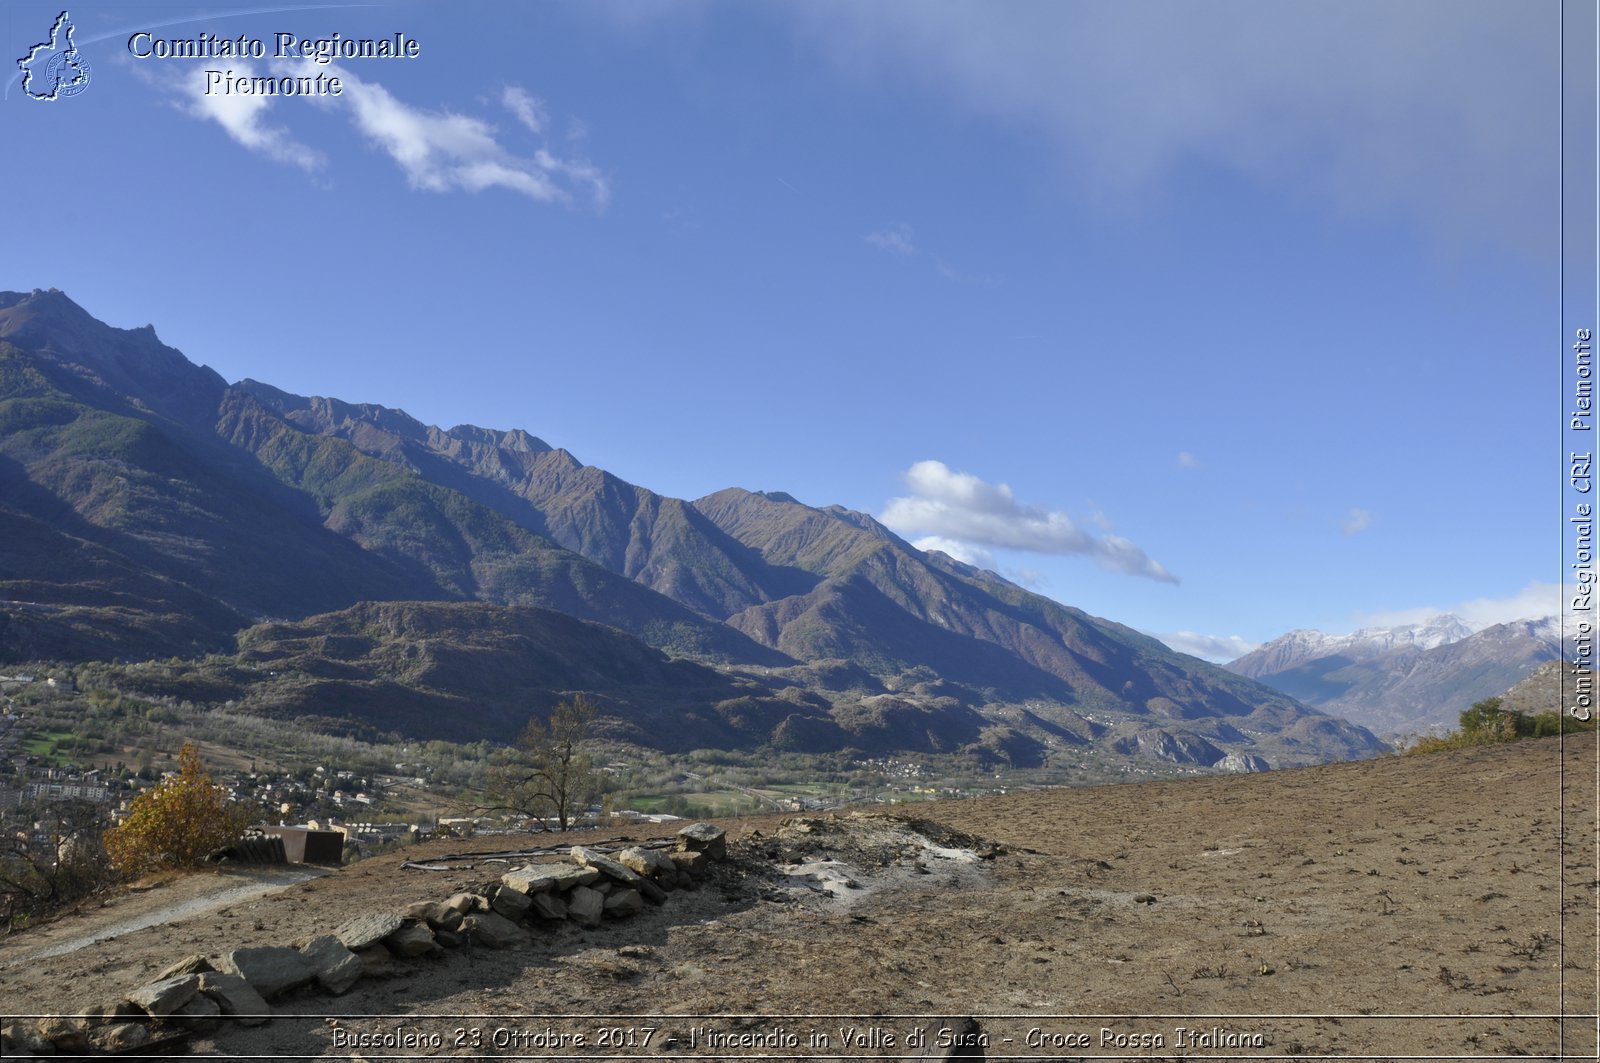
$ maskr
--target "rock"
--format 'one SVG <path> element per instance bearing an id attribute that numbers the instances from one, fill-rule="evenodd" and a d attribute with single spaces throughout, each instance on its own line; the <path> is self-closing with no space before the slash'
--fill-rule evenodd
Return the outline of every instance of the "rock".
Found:
<path id="1" fill-rule="evenodd" d="M 658 850 L 635 846 L 619 852 L 616 857 L 618 862 L 644 876 L 654 878 L 667 874 L 675 875 L 677 866 L 669 856 Z"/>
<path id="2" fill-rule="evenodd" d="M 457 930 L 466 911 L 471 911 L 472 895 L 468 894 L 468 907 L 464 910 L 460 910 L 448 902 L 420 902 L 411 906 L 408 912 L 411 917 L 426 922 L 432 929 Z"/>
<path id="3" fill-rule="evenodd" d="M 703 852 L 690 850 L 669 853 L 669 858 L 680 872 L 685 872 L 691 876 L 698 877 L 705 875 L 709 869 L 707 858 Z"/>
<path id="4" fill-rule="evenodd" d="M 492 910 L 514 921 L 525 918 L 532 903 L 527 893 L 503 885 L 496 890 L 491 906 Z"/>
<path id="5" fill-rule="evenodd" d="M 263 997 L 243 978 L 237 975 L 214 972 L 207 972 L 200 975 L 200 992 L 216 1001 L 222 1014 L 236 1019 L 242 1026 L 258 1026 L 269 1021 L 270 1009 Z"/>
<path id="6" fill-rule="evenodd" d="M 637 890 L 621 888 L 614 891 L 605 898 L 603 908 L 606 915 L 616 917 L 625 917 L 635 915 L 642 911 L 644 906 L 643 896 Z"/>
<path id="7" fill-rule="evenodd" d="M 185 1026 L 198 1031 L 214 1030 L 220 1023 L 221 1010 L 218 1002 L 203 994 L 198 994 L 171 1016 Z"/>
<path id="8" fill-rule="evenodd" d="M 443 902 L 444 906 L 464 916 L 473 910 L 476 905 L 477 895 L 469 892 L 461 892 L 453 895 Z"/>
<path id="9" fill-rule="evenodd" d="M 571 864 L 531 864 L 502 876 L 502 884 L 523 894 L 548 893 L 560 893 L 578 885 L 591 885 L 600 879 L 600 873 L 597 869 Z"/>
<path id="10" fill-rule="evenodd" d="M 538 893 L 531 896 L 531 914 L 536 915 L 544 919 L 566 919 L 568 911 L 567 905 L 563 898 L 554 894 Z"/>
<path id="11" fill-rule="evenodd" d="M 569 893 L 567 899 L 568 918 L 584 926 L 594 927 L 600 924 L 604 907 L 605 895 L 589 887 L 577 886 Z"/>
<path id="12" fill-rule="evenodd" d="M 90 1026 L 115 1025 L 144 1018 L 144 1012 L 126 1000 L 119 1000 L 94 1006 L 88 1009 L 85 1014 L 85 1021 Z"/>
<path id="13" fill-rule="evenodd" d="M 360 978 L 364 972 L 363 960 L 347 947 L 335 935 L 322 935 L 313 939 L 301 951 L 315 972 L 317 982 L 322 988 L 335 995 L 346 993 Z"/>
<path id="14" fill-rule="evenodd" d="M 636 889 L 642 877 L 639 873 L 611 858 L 595 852 L 582 846 L 574 845 L 571 851 L 572 860 L 579 865 L 599 871 L 611 880 Z"/>
<path id="15" fill-rule="evenodd" d="M 198 954 L 193 954 L 171 965 L 156 975 L 153 981 L 161 981 L 187 974 L 197 974 L 213 971 L 213 967 L 205 956 Z"/>
<path id="16" fill-rule="evenodd" d="M 405 970 L 395 959 L 393 954 L 384 945 L 378 944 L 354 952 L 363 962 L 363 977 L 382 979 L 396 977 Z"/>
<path id="17" fill-rule="evenodd" d="M 348 949 L 357 950 L 369 947 L 388 937 L 402 926 L 404 919 L 395 912 L 367 913 L 350 920 L 333 932 Z"/>
<path id="18" fill-rule="evenodd" d="M 42 1056 L 55 1054 L 55 1047 L 52 1041 L 40 1033 L 36 1026 L 30 1023 L 17 1022 L 6 1028 L 6 1038 L 9 1042 L 8 1055 L 17 1052 Z"/>
<path id="19" fill-rule="evenodd" d="M 445 948 L 458 948 L 466 943 L 465 937 L 460 933 L 450 930 L 438 929 L 434 931 L 436 943 Z"/>
<path id="20" fill-rule="evenodd" d="M 398 956 L 409 958 L 440 951 L 432 933 L 426 925 L 406 924 L 384 939 L 384 944 Z"/>
<path id="21" fill-rule="evenodd" d="M 298 951 L 283 947 L 259 947 L 233 950 L 224 954 L 216 965 L 219 972 L 238 975 L 243 978 L 266 999 L 270 1000 L 314 981 L 317 975 L 309 963 Z"/>
<path id="22" fill-rule="evenodd" d="M 51 1042 L 58 1053 L 71 1054 L 86 1052 L 90 1049 L 90 1041 L 85 1027 L 77 1020 L 64 1017 L 48 1017 L 38 1021 L 37 1030 L 39 1036 Z"/>
<path id="23" fill-rule="evenodd" d="M 678 846 L 681 851 L 703 852 L 708 860 L 721 861 L 727 858 L 725 831 L 721 828 L 703 822 L 690 825 L 678 830 Z"/>
<path id="24" fill-rule="evenodd" d="M 127 1053 L 148 1043 L 150 1039 L 149 1029 L 142 1023 L 123 1023 L 97 1029 L 91 1036 L 93 1043 L 104 1051 L 114 1053 Z"/>
<path id="25" fill-rule="evenodd" d="M 481 912 L 467 917 L 463 923 L 463 931 L 470 941 L 496 949 L 508 948 L 531 940 L 531 935 L 525 930 L 509 920 L 493 912 Z"/>
<path id="26" fill-rule="evenodd" d="M 126 999 L 150 1015 L 160 1017 L 174 1014 L 194 997 L 199 992 L 199 976 L 195 974 L 186 974 L 157 981 L 140 987 L 127 994 Z"/>

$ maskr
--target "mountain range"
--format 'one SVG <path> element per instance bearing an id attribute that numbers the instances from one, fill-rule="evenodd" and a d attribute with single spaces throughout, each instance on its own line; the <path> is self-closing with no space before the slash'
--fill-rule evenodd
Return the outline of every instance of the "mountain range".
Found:
<path id="1" fill-rule="evenodd" d="M 1461 711 L 1480 699 L 1499 695 L 1544 662 L 1562 658 L 1560 617 L 1514 621 L 1485 627 L 1472 625 L 1448 613 L 1419 624 L 1364 629 L 1347 635 L 1333 636 L 1312 630 L 1295 630 L 1226 665 L 1229 670 L 1255 679 L 1306 703 L 1387 736 L 1397 737 L 1455 728 Z"/>
<path id="2" fill-rule="evenodd" d="M 1277 766 L 1371 755 L 1385 748 L 1372 734 L 1255 682 L 941 554 L 917 550 L 867 514 L 734 487 L 688 502 L 630 484 L 522 431 L 429 427 L 396 409 L 293 395 L 252 379 L 233 384 L 160 342 L 151 326 L 126 331 L 103 324 L 56 290 L 0 294 L 0 661 L 169 659 L 164 667 L 128 670 L 125 680 L 195 701 L 235 699 L 261 713 L 424 736 L 507 739 L 530 713 L 577 689 L 595 695 L 617 734 L 661 748 L 717 747 L 981 753 L 1023 764 L 1090 747 L 1189 765 Z"/>

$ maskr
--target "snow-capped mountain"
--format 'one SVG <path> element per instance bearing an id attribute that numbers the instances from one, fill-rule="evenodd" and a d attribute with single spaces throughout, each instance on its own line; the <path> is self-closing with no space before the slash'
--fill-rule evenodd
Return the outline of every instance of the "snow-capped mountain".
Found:
<path id="1" fill-rule="evenodd" d="M 1255 678 L 1287 671 L 1306 662 L 1336 656 L 1344 657 L 1348 662 L 1368 660 L 1405 648 L 1429 650 L 1464 639 L 1483 629 L 1482 625 L 1475 626 L 1451 614 L 1441 614 L 1421 623 L 1388 627 L 1365 628 L 1345 635 L 1331 635 L 1312 629 L 1295 629 L 1224 666 L 1233 672 Z"/>
<path id="2" fill-rule="evenodd" d="M 1461 711 L 1480 699 L 1498 695 L 1546 661 L 1562 658 L 1562 619 L 1558 615 L 1479 628 L 1446 613 L 1421 624 L 1359 631 L 1338 637 L 1306 630 L 1291 632 L 1226 666 L 1322 710 L 1366 726 L 1381 735 L 1396 736 L 1455 727 Z"/>

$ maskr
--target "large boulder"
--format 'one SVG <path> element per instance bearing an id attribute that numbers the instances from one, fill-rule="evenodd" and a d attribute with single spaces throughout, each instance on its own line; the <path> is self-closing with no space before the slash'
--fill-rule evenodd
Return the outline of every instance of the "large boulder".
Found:
<path id="1" fill-rule="evenodd" d="M 408 958 L 439 952 L 441 948 L 436 942 L 430 929 L 425 924 L 407 923 L 384 940 L 384 944 L 399 957 Z"/>
<path id="2" fill-rule="evenodd" d="M 192 1030 L 201 1032 L 215 1029 L 220 1023 L 221 1010 L 217 1001 L 204 994 L 198 994 L 170 1017 Z"/>
<path id="3" fill-rule="evenodd" d="M 721 861 L 727 858 L 725 831 L 711 824 L 701 822 L 689 825 L 677 831 L 678 846 L 681 851 L 702 852 L 711 861 Z"/>
<path id="4" fill-rule="evenodd" d="M 159 1017 L 173 1015 L 199 993 L 200 980 L 198 975 L 190 973 L 167 978 L 141 986 L 128 993 L 126 999 L 150 1015 Z"/>
<path id="5" fill-rule="evenodd" d="M 470 941 L 496 949 L 504 949 L 528 942 L 532 937 L 526 930 L 495 912 L 477 912 L 463 920 L 462 929 Z"/>
<path id="6" fill-rule="evenodd" d="M 603 908 L 606 915 L 612 917 L 624 917 L 636 915 L 643 910 L 644 901 L 638 890 L 620 888 L 613 891 L 604 898 Z"/>
<path id="7" fill-rule="evenodd" d="M 591 885 L 599 879 L 601 873 L 596 869 L 564 863 L 560 864 L 547 863 L 543 864 L 532 864 L 502 875 L 502 885 L 524 894 L 549 893 L 559 893 L 579 885 Z"/>
<path id="8" fill-rule="evenodd" d="M 709 866 L 705 853 L 697 851 L 680 851 L 670 854 L 670 860 L 679 871 L 694 877 L 702 877 L 707 873 Z"/>
<path id="9" fill-rule="evenodd" d="M 470 900 L 465 910 L 459 910 L 448 902 L 435 902 L 423 901 L 408 906 L 407 917 L 422 922 L 426 922 L 431 929 L 452 931 L 458 928 L 466 911 L 470 911 L 472 906 Z"/>
<path id="10" fill-rule="evenodd" d="M 585 926 L 594 927 L 600 924 L 604 907 L 605 895 L 594 889 L 578 885 L 569 893 L 567 899 L 567 914 L 569 919 Z"/>
<path id="11" fill-rule="evenodd" d="M 51 1016 L 39 1020 L 36 1028 L 39 1035 L 53 1044 L 56 1053 L 64 1055 L 89 1052 L 91 1048 L 87 1028 L 81 1020 L 62 1016 Z"/>
<path id="12" fill-rule="evenodd" d="M 550 893 L 539 893 L 531 896 L 531 913 L 543 919 L 562 920 L 567 918 L 567 905 L 561 896 Z"/>
<path id="13" fill-rule="evenodd" d="M 100 1027 L 91 1034 L 91 1041 L 102 1050 L 109 1053 L 124 1054 L 129 1053 L 149 1042 L 151 1037 L 148 1027 L 143 1023 L 131 1022 Z"/>
<path id="14" fill-rule="evenodd" d="M 503 885 L 495 891 L 491 906 L 492 910 L 514 921 L 522 919 L 526 916 L 532 903 L 530 896 L 526 893 Z"/>
<path id="15" fill-rule="evenodd" d="M 403 916 L 392 912 L 365 913 L 348 921 L 335 930 L 334 935 L 350 950 L 364 949 L 383 940 L 400 928 L 404 922 Z"/>
<path id="16" fill-rule="evenodd" d="M 226 953 L 216 965 L 218 972 L 239 975 L 268 1000 L 315 981 L 317 973 L 303 955 L 294 949 L 282 947 L 239 948 Z"/>
<path id="17" fill-rule="evenodd" d="M 384 979 L 396 977 L 405 972 L 405 967 L 396 960 L 393 953 L 380 943 L 354 952 L 363 963 L 363 978 Z"/>
<path id="18" fill-rule="evenodd" d="M 321 935 L 312 939 L 301 951 L 315 972 L 316 980 L 321 987 L 332 994 L 339 995 L 345 993 L 360 979 L 364 972 L 364 964 L 361 958 L 346 946 L 335 935 Z"/>
<path id="19" fill-rule="evenodd" d="M 618 862 L 644 876 L 654 878 L 667 874 L 676 875 L 677 866 L 667 854 L 659 850 L 637 846 L 620 851 L 616 858 Z"/>
<path id="20" fill-rule="evenodd" d="M 213 972 L 205 972 L 200 975 L 200 992 L 216 1001 L 222 1014 L 236 1019 L 243 1026 L 255 1026 L 269 1022 L 270 1009 L 263 997 L 244 979 L 236 975 Z"/>

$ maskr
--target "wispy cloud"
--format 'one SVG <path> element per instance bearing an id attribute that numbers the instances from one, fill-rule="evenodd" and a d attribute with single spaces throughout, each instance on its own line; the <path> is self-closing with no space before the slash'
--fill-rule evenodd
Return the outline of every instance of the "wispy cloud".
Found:
<path id="1" fill-rule="evenodd" d="M 146 75 L 147 79 L 165 83 L 165 88 L 173 93 L 175 105 L 183 112 L 196 118 L 215 122 L 238 144 L 267 158 L 313 172 L 325 167 L 326 158 L 322 153 L 296 140 L 285 126 L 268 123 L 268 116 L 276 97 L 250 94 L 218 93 L 206 94 L 207 72 L 195 64 L 172 76 Z M 237 60 L 230 67 L 237 76 L 248 78 L 259 76 L 256 68 L 246 60 Z"/>
<path id="2" fill-rule="evenodd" d="M 611 197 L 608 177 L 585 158 L 553 152 L 542 140 L 549 121 L 542 102 L 521 86 L 505 86 L 498 102 L 528 131 L 541 139 L 531 150 L 516 151 L 506 145 L 498 129 L 486 118 L 406 104 L 378 82 L 364 80 L 346 67 L 288 60 L 270 63 L 271 77 L 323 74 L 340 79 L 343 90 L 340 96 L 299 96 L 291 98 L 249 94 L 205 94 L 205 73 L 197 68 L 181 78 L 158 79 L 184 113 L 217 123 L 234 141 L 264 157 L 314 172 L 328 166 L 328 156 L 296 139 L 284 121 L 293 108 L 307 101 L 329 112 L 344 115 L 364 138 L 380 149 L 397 165 L 413 189 L 438 193 L 503 188 L 539 202 L 572 204 L 585 201 L 602 210 Z M 232 70 L 240 77 L 260 76 L 249 63 L 235 61 Z M 281 124 L 268 122 L 269 111 Z"/>
<path id="3" fill-rule="evenodd" d="M 917 461 L 903 476 L 911 494 L 889 500 L 879 520 L 902 534 L 932 536 L 980 549 L 1006 549 L 1040 554 L 1089 556 L 1106 569 L 1171 583 L 1179 580 L 1130 540 L 1116 535 L 1093 536 L 1077 526 L 1065 513 L 1018 502 L 1008 484 L 989 484 L 975 475 L 952 470 L 940 461 Z"/>
<path id="4" fill-rule="evenodd" d="M 536 134 L 544 134 L 548 118 L 542 101 L 535 97 L 524 88 L 517 86 L 506 86 L 502 93 L 502 103 L 527 129 Z"/>
<path id="5" fill-rule="evenodd" d="M 414 188 L 435 192 L 459 190 L 475 192 L 494 187 L 505 188 L 541 202 L 572 202 L 574 189 L 586 190 L 596 207 L 603 208 L 609 200 L 609 182 L 597 168 L 583 160 L 559 158 L 542 145 L 529 156 L 515 155 L 497 140 L 494 127 L 482 119 L 445 111 L 430 111 L 403 103 L 379 83 L 365 81 L 347 70 L 330 64 L 323 69 L 344 81 L 343 96 L 321 98 L 328 106 L 346 106 L 354 126 L 395 161 Z M 515 111 L 516 104 L 527 103 L 530 117 L 537 118 L 531 97 L 514 94 L 502 100 Z"/>
<path id="6" fill-rule="evenodd" d="M 914 237 L 914 231 L 911 226 L 904 223 L 896 223 L 867 234 L 863 239 L 869 244 L 891 254 L 899 256 L 911 256 L 919 252 Z"/>
<path id="7" fill-rule="evenodd" d="M 1236 659 L 1258 648 L 1260 644 L 1245 639 L 1236 635 L 1218 636 L 1186 631 L 1152 635 L 1171 649 L 1217 663 L 1225 663 Z"/>
<path id="8" fill-rule="evenodd" d="M 1188 470 L 1196 470 L 1203 467 L 1202 463 L 1199 458 L 1192 453 L 1187 451 L 1182 451 L 1178 453 L 1176 461 L 1178 468 Z"/>
<path id="9" fill-rule="evenodd" d="M 1373 523 L 1373 516 L 1368 510 L 1352 507 L 1341 521 L 1341 530 L 1345 536 L 1355 536 L 1367 530 Z"/>

